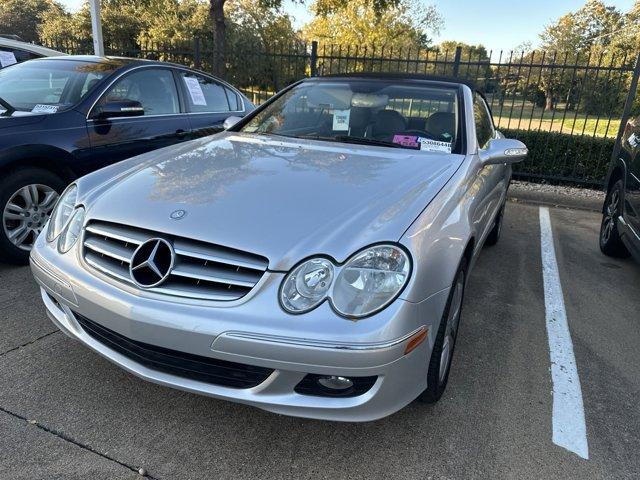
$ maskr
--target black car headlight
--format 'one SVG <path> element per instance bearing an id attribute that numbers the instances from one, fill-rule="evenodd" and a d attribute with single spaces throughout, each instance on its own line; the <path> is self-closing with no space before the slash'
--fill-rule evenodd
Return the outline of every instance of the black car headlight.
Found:
<path id="1" fill-rule="evenodd" d="M 285 278 L 280 289 L 280 301 L 283 308 L 290 313 L 303 313 L 311 310 L 321 304 L 325 299 L 329 300 L 337 313 L 348 318 L 362 318 L 382 310 L 398 296 L 408 281 L 411 269 L 411 262 L 407 253 L 399 246 L 388 244 L 381 244 L 364 249 L 351 257 L 342 265 L 337 265 L 323 257 L 312 258 L 295 267 Z"/>

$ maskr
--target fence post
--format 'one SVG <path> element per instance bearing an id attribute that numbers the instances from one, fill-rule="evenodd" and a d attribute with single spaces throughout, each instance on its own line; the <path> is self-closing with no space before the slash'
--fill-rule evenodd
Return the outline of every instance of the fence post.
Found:
<path id="1" fill-rule="evenodd" d="M 457 46 L 455 52 L 453 68 L 453 77 L 457 77 L 458 76 L 461 57 L 462 48 L 461 46 Z"/>
<path id="2" fill-rule="evenodd" d="M 626 98 L 619 128 L 611 157 L 611 167 L 618 156 L 620 151 L 620 143 L 625 130 L 626 124 L 630 115 L 638 86 L 638 83 L 640 75 L 640 53 L 636 59 L 635 65 L 629 91 Z"/>
<path id="3" fill-rule="evenodd" d="M 194 42 L 194 60 L 195 68 L 197 69 L 201 69 L 201 62 L 200 43 L 200 39 L 199 37 L 195 37 Z"/>
<path id="4" fill-rule="evenodd" d="M 312 77 L 317 76 L 317 52 L 318 42 L 314 40 L 311 44 L 310 65 L 310 74 Z"/>

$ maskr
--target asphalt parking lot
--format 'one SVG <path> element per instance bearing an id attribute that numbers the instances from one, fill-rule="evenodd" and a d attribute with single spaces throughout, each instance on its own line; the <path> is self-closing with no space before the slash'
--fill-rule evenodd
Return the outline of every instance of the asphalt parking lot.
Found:
<path id="1" fill-rule="evenodd" d="M 600 216 L 594 212 L 560 209 L 550 209 L 557 262 L 584 405 L 588 460 L 552 443 L 553 388 L 546 322 L 538 206 L 509 202 L 502 239 L 497 246 L 485 249 L 469 281 L 460 335 L 447 391 L 440 402 L 432 407 L 416 403 L 381 421 L 363 424 L 341 424 L 284 417 L 248 407 L 160 387 L 131 376 L 57 331 L 46 317 L 28 268 L 0 267 L 0 479 L 134 479 L 141 467 L 156 479 L 249 478 L 414 478 L 437 479 L 478 478 L 577 478 L 616 479 L 640 477 L 640 291 L 640 267 L 629 260 L 615 260 L 602 256 L 596 246 Z"/>

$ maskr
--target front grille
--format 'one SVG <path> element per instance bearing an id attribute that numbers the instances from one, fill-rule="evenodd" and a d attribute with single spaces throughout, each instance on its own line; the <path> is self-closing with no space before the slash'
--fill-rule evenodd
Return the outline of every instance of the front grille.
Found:
<path id="1" fill-rule="evenodd" d="M 74 312 L 74 316 L 85 332 L 97 341 L 137 363 L 154 370 L 185 378 L 222 386 L 243 389 L 255 387 L 264 381 L 273 373 L 273 369 L 248 365 L 205 357 L 177 351 L 132 340 L 113 331 Z"/>
<path id="2" fill-rule="evenodd" d="M 207 243 L 109 222 L 91 221 L 85 228 L 83 248 L 84 259 L 90 266 L 120 281 L 134 285 L 129 272 L 129 265 L 137 247 L 151 238 L 164 238 L 172 244 L 176 255 L 175 263 L 168 278 L 160 285 L 145 290 L 169 295 L 210 300 L 231 301 L 243 297 L 255 286 L 265 272 L 269 261 L 261 256 Z"/>

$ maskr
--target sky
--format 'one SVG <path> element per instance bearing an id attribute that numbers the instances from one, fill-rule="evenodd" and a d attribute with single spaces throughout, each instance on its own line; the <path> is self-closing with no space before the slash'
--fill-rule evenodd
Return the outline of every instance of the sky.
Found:
<path id="1" fill-rule="evenodd" d="M 534 48 L 539 44 L 539 35 L 545 26 L 568 12 L 578 10 L 586 0 L 435 0 L 431 0 L 444 19 L 444 26 L 439 35 L 434 37 L 434 44 L 446 40 L 454 40 L 472 44 L 482 43 L 489 50 L 493 50 L 496 56 L 500 50 L 508 51 L 526 42 L 530 42 Z M 313 0 L 308 0 L 302 5 L 291 0 L 284 0 L 284 9 L 293 17 L 295 26 L 300 27 L 312 17 L 307 8 Z M 606 5 L 613 5 L 623 12 L 630 10 L 635 0 L 605 0 Z M 61 0 L 71 10 L 77 10 L 82 4 L 82 0 Z"/>

